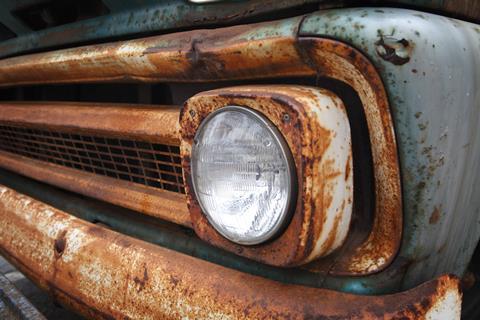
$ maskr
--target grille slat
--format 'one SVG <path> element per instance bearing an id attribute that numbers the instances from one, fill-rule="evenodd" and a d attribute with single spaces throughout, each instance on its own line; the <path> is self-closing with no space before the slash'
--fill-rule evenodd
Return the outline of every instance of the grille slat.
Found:
<path id="1" fill-rule="evenodd" d="M 56 131 L 33 129 L 8 125 L 0 125 L 0 150 L 51 163 L 92 173 L 132 182 L 156 188 L 180 193 L 184 193 L 179 147 L 169 145 L 139 141 L 69 133 Z"/>

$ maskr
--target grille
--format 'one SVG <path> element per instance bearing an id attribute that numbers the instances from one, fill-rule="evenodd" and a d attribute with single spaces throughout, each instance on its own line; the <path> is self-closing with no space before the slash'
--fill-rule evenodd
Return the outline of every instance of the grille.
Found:
<path id="1" fill-rule="evenodd" d="M 179 147 L 161 144 L 115 138 L 76 134 L 54 131 L 33 129 L 0 124 L 0 150 L 59 165 L 113 178 L 124 180 L 151 187 L 180 193 L 184 193 Z"/>

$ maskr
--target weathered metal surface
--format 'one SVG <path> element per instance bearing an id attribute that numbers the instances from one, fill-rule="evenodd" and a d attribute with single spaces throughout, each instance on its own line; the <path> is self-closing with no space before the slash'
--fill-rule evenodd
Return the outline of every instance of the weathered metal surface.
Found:
<path id="1" fill-rule="evenodd" d="M 402 230 L 402 205 L 400 181 L 395 137 L 386 94 L 380 76 L 372 65 L 360 52 L 338 41 L 308 37 L 301 37 L 297 44 L 298 49 L 319 75 L 330 77 L 343 81 L 350 85 L 356 90 L 363 105 L 369 130 L 374 168 L 375 190 L 375 213 L 373 229 L 366 241 L 356 249 L 353 255 L 342 254 L 330 269 L 330 273 L 346 274 L 350 273 L 363 274 L 376 272 L 388 265 L 393 259 L 400 245 Z"/>
<path id="2" fill-rule="evenodd" d="M 251 86 L 235 87 L 204 92 L 188 99 L 181 114 L 182 140 L 181 149 L 184 178 L 187 183 L 187 196 L 193 226 L 199 236 L 208 242 L 244 256 L 273 265 L 286 266 L 300 265 L 328 254 L 342 245 L 348 233 L 353 202 L 353 165 L 350 135 L 350 128 L 345 108 L 341 100 L 329 91 L 311 87 L 270 85 L 271 86 Z M 211 225 L 201 210 L 192 188 L 190 165 L 191 149 L 196 132 L 201 123 L 211 112 L 228 105 L 243 106 L 259 111 L 269 119 L 281 132 L 290 148 L 294 159 L 297 173 L 298 196 L 292 220 L 284 232 L 277 238 L 264 244 L 247 247 L 235 244 L 222 237 Z"/>
<path id="3" fill-rule="evenodd" d="M 433 319 L 440 315 L 459 320 L 461 305 L 461 293 L 458 279 L 447 275 L 426 283 L 414 289 L 398 294 L 374 297 L 358 296 L 326 290 L 284 284 L 228 269 L 131 238 L 83 221 L 1 185 L 0 190 L 0 251 L 8 257 L 27 275 L 52 294 L 58 300 L 90 317 L 103 318 L 218 318 L 257 319 L 261 318 L 292 319 L 329 317 L 334 318 L 367 319 L 381 318 L 388 319 Z"/>
<path id="4" fill-rule="evenodd" d="M 60 102 L 36 103 L 4 102 L 0 104 L 0 124 L 5 123 L 29 127 L 39 129 L 60 130 L 77 134 L 85 133 L 91 135 L 99 134 L 117 138 L 129 138 L 162 143 L 179 144 L 180 137 L 178 120 L 180 108 L 172 106 L 166 107 L 158 106 L 132 105 L 90 104 Z M 103 176 L 37 160 L 3 151 L 0 151 L 0 166 L 12 170 L 41 181 L 47 182 L 66 189 L 132 209 L 156 217 L 177 223 L 186 226 L 191 226 L 188 210 L 183 195 L 157 188 L 152 188 L 139 184 Z M 75 152 L 71 151 L 75 157 L 79 155 Z"/>
<path id="5" fill-rule="evenodd" d="M 11 12 L 28 4 L 41 1 L 34 0 L 30 1 L 4 1 L 3 8 L 0 12 L 0 21 L 20 37 L 0 43 L 0 57 L 55 47 L 78 44 L 94 41 L 105 41 L 112 38 L 121 36 L 126 37 L 139 36 L 146 33 L 163 33 L 185 28 L 197 28 L 201 26 L 207 26 L 230 25 L 253 19 L 270 19 L 269 15 L 276 14 L 285 15 L 286 10 L 295 10 L 296 14 L 311 12 L 317 8 L 332 7 L 340 7 L 350 5 L 359 5 L 354 2 L 348 1 L 304 0 L 261 1 L 257 0 L 231 1 L 199 5 L 180 0 L 174 0 L 160 3 L 153 0 L 105 0 L 101 1 L 110 9 L 110 14 L 87 20 L 72 23 L 35 32 L 31 30 Z M 387 2 L 389 6 L 395 2 L 399 5 L 414 6 L 421 9 L 434 10 L 458 17 L 480 21 L 480 7 L 477 0 L 396 0 Z M 365 5 L 383 5 L 386 1 L 371 0 L 361 2 Z"/>
<path id="6" fill-rule="evenodd" d="M 0 86 L 40 83 L 55 83 L 135 80 L 144 81 L 181 81 L 185 82 L 227 79 L 243 79 L 273 76 L 310 75 L 315 74 L 299 57 L 293 44 L 296 40 L 296 32 L 302 17 L 298 17 L 275 22 L 238 26 L 221 29 L 192 31 L 127 41 L 81 47 L 0 60 Z"/>
<path id="7" fill-rule="evenodd" d="M 94 174 L 21 156 L 11 154 L 0 150 L 0 166 L 40 181 L 46 182 L 65 189 L 131 209 L 155 217 L 190 227 L 191 225 L 189 212 L 186 204 L 184 195 L 158 189 L 149 188 L 139 184 Z"/>
<path id="8" fill-rule="evenodd" d="M 0 317 L 5 320 L 46 320 L 46 318 L 30 303 L 26 297 L 21 294 L 18 290 L 4 275 L 0 274 Z"/>
<path id="9" fill-rule="evenodd" d="M 141 215 L 137 212 L 96 200 L 42 183 L 0 168 L 0 184 L 68 213 L 82 220 L 107 225 L 110 229 L 125 235 L 138 239 L 228 268 L 288 284 L 293 284 L 334 290 L 366 295 L 389 294 L 399 292 L 398 288 L 403 276 L 405 264 L 395 262 L 382 272 L 365 277 L 340 277 L 333 279 L 324 273 L 313 272 L 305 268 L 305 266 L 285 268 L 270 266 L 215 247 L 200 239 L 193 231 L 177 225 L 145 215 Z"/>
<path id="10" fill-rule="evenodd" d="M 479 126 L 480 95 L 478 89 L 480 82 L 480 26 L 434 15 L 401 9 L 366 8 L 360 9 L 330 10 L 313 14 L 305 19 L 299 32 L 300 36 L 329 36 L 347 42 L 363 51 L 378 69 L 388 92 L 398 141 L 399 155 L 403 173 L 402 180 L 404 203 L 404 235 L 401 249 L 396 260 L 408 262 L 408 270 L 403 281 L 403 287 L 410 287 L 445 272 L 452 272 L 460 276 L 464 273 L 480 236 L 480 191 L 479 180 L 480 135 Z M 392 54 L 410 59 L 405 64 L 395 64 L 378 52 L 386 52 L 378 47 L 383 39 L 398 44 Z"/>
<path id="11" fill-rule="evenodd" d="M 476 0 L 393 0 L 392 3 L 396 3 L 415 7 L 421 9 L 431 9 L 435 10 L 441 14 L 452 16 L 461 19 L 469 19 L 480 23 L 480 2 Z M 377 0 L 371 2 L 377 3 L 382 2 Z"/>
<path id="12" fill-rule="evenodd" d="M 0 102 L 0 123 L 21 124 L 19 125 L 40 129 L 46 129 L 59 130 L 78 134 L 85 133 L 96 135 L 104 135 L 117 138 L 127 138 L 173 145 L 180 145 L 180 136 L 178 119 L 181 107 L 132 104 L 83 103 L 73 102 Z"/>
<path id="13" fill-rule="evenodd" d="M 367 240 L 357 248 L 351 248 L 333 265 L 324 266 L 334 274 L 364 274 L 379 271 L 391 262 L 399 247 L 402 227 L 400 186 L 395 139 L 385 92 L 378 73 L 364 56 L 353 48 L 332 40 L 316 38 L 305 39 L 296 37 L 303 16 L 280 21 L 212 30 L 202 30 L 109 44 L 91 46 L 7 59 L 0 61 L 0 86 L 30 83 L 105 81 L 124 79 L 134 79 L 144 81 L 194 81 L 232 79 L 246 79 L 270 77 L 323 75 L 344 81 L 357 91 L 364 106 L 369 129 L 374 163 L 376 201 L 374 226 Z"/>
<path id="14" fill-rule="evenodd" d="M 9 11 L 17 7 L 18 3 L 12 4 L 2 10 L 3 20 L 17 32 L 24 34 L 22 36 L 0 43 L 0 57 L 36 50 L 88 42 L 109 39 L 121 36 L 125 37 L 148 33 L 158 32 L 163 33 L 177 29 L 188 28 L 195 28 L 212 25 L 231 25 L 246 19 L 250 19 L 288 9 L 292 10 L 320 0 L 260 0 L 230 1 L 219 4 L 208 4 L 198 5 L 182 0 L 159 1 L 147 0 L 140 1 L 132 0 L 110 1 L 106 3 L 112 13 L 108 15 L 38 31 L 34 33 L 12 16 Z"/>
<path id="15" fill-rule="evenodd" d="M 478 222 L 478 148 L 476 143 L 479 133 L 476 126 L 479 97 L 476 88 L 479 82 L 478 62 L 479 38 L 478 26 L 450 19 L 408 10 L 371 8 L 365 9 L 329 10 L 306 17 L 299 31 L 300 37 L 321 37 L 338 38 L 362 50 L 378 69 L 389 95 L 399 143 L 398 149 L 403 171 L 403 195 L 405 199 L 405 236 L 397 261 L 406 262 L 411 268 L 403 282 L 406 288 L 446 271 L 461 275 L 465 269 L 479 237 Z M 307 49 L 287 50 L 283 49 L 296 43 L 299 18 L 271 24 L 255 25 L 251 29 L 240 27 L 226 29 L 214 37 L 215 30 L 181 34 L 188 38 L 181 47 L 175 48 L 186 54 L 178 54 L 180 58 L 188 56 L 186 68 L 178 68 L 181 78 L 159 74 L 157 80 L 189 81 L 232 78 L 239 79 L 291 75 L 297 70 L 299 75 L 332 75 L 320 68 L 316 70 L 306 63 L 298 64 L 300 54 L 313 50 L 312 39 L 307 40 Z M 174 52 L 174 41 L 181 42 L 177 34 L 169 38 L 172 48 L 166 44 L 149 47 L 146 53 L 154 59 L 161 56 L 161 51 Z M 264 68 L 258 63 L 249 68 L 246 60 L 235 58 L 255 49 L 270 65 Z M 99 77 L 105 70 L 113 79 L 132 78 L 126 67 L 120 64 L 118 74 L 104 67 L 88 72 Z M 79 76 L 75 73 L 57 73 L 50 71 L 38 76 L 38 81 L 59 77 L 57 81 L 66 81 Z M 7 64 L 21 66 L 20 62 L 39 58 L 46 59 L 44 55 L 35 55 L 26 60 L 4 60 L 1 64 L 2 76 L 8 69 Z M 38 65 L 29 65 L 19 74 L 26 79 L 38 69 Z M 208 52 L 227 53 L 233 59 L 215 59 Z M 400 192 L 385 188 L 385 194 L 399 200 Z M 292 68 L 278 73 L 273 72 L 284 62 Z M 352 281 L 345 285 L 346 290 L 362 290 Z M 233 51 L 221 51 L 221 43 L 228 45 L 236 44 Z M 133 46 L 123 48 L 139 59 Z M 345 76 L 357 89 L 365 86 Z M 135 65 L 135 59 L 123 55 L 130 66 Z M 101 65 L 102 60 L 97 56 L 89 64 Z M 159 70 L 169 71 L 175 60 L 169 65 L 163 65 Z M 364 101 L 369 101 L 367 91 L 359 90 L 364 96 Z M 372 277 L 362 278 L 362 286 L 368 283 Z M 391 128 L 385 128 L 374 132 L 391 132 Z M 62 66 L 51 61 L 50 68 Z M 22 83 L 22 79 L 16 78 L 12 82 Z M 395 64 L 399 57 L 404 64 Z M 149 60 L 140 60 L 140 64 Z M 94 50 L 92 56 L 98 55 Z"/>

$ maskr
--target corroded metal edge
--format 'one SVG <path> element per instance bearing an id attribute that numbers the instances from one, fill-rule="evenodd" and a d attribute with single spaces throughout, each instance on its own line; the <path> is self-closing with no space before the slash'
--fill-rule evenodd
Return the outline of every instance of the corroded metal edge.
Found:
<path id="1" fill-rule="evenodd" d="M 187 197 L 193 226 L 198 235 L 208 242 L 244 256 L 270 264 L 280 266 L 297 266 L 326 255 L 342 245 L 348 233 L 353 203 L 353 166 L 349 123 L 343 102 L 329 91 L 312 87 L 279 85 L 254 85 L 219 89 L 200 93 L 187 100 L 181 115 L 182 141 L 181 148 L 183 172 L 186 183 Z M 284 232 L 275 239 L 266 243 L 247 247 L 235 244 L 222 237 L 211 225 L 206 217 L 202 212 L 192 187 L 190 164 L 192 144 L 197 130 L 203 120 L 212 112 L 228 105 L 244 106 L 261 112 L 279 129 L 288 144 L 294 158 L 297 175 L 298 196 L 292 220 Z"/>
<path id="2" fill-rule="evenodd" d="M 159 189 L 153 188 L 130 182 L 99 175 L 93 175 L 90 173 L 29 158 L 22 156 L 0 151 L 0 166 L 7 169 L 43 182 L 49 183 L 65 189 L 131 209 L 158 218 L 173 222 L 184 226 L 191 227 L 190 217 L 184 195 Z"/>
<path id="3" fill-rule="evenodd" d="M 178 120 L 181 108 L 174 106 L 146 105 L 137 104 L 62 102 L 1 102 L 0 104 L 0 123 L 18 124 L 35 128 L 50 129 L 76 133 L 100 134 L 117 138 L 128 138 L 171 145 L 180 145 L 179 125 Z"/>
<path id="4" fill-rule="evenodd" d="M 458 278 L 446 275 L 405 292 L 382 296 L 359 296 L 327 290 L 284 284 L 229 269 L 125 236 L 81 220 L 6 187 L 0 186 L 0 251 L 30 278 L 53 295 L 59 301 L 90 317 L 106 319 L 147 318 L 175 319 L 182 318 L 220 318 L 253 319 L 265 318 L 288 319 L 320 318 L 324 317 L 356 319 L 432 319 L 439 315 L 449 315 L 451 319 L 460 319 L 461 295 Z"/>

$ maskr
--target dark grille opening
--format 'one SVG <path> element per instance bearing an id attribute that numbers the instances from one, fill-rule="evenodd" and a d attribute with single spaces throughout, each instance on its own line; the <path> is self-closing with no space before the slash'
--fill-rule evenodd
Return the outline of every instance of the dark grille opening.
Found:
<path id="1" fill-rule="evenodd" d="M 0 41 L 2 41 L 10 39 L 16 37 L 16 34 L 6 26 L 2 23 L 0 21 Z"/>
<path id="2" fill-rule="evenodd" d="M 41 130 L 5 125 L 0 125 L 0 150 L 59 165 L 113 178 L 124 180 L 156 188 L 180 193 L 184 193 L 180 154 L 179 147 L 139 141 L 74 134 L 55 131 Z"/>
<path id="3" fill-rule="evenodd" d="M 35 1 L 31 4 L 21 5 L 23 4 L 16 5 L 19 7 L 12 11 L 12 15 L 18 19 L 31 29 L 36 31 L 84 20 L 104 15 L 109 13 L 108 7 L 100 0 L 85 0 L 81 1 L 67 0 L 45 0 L 41 1 Z"/>

